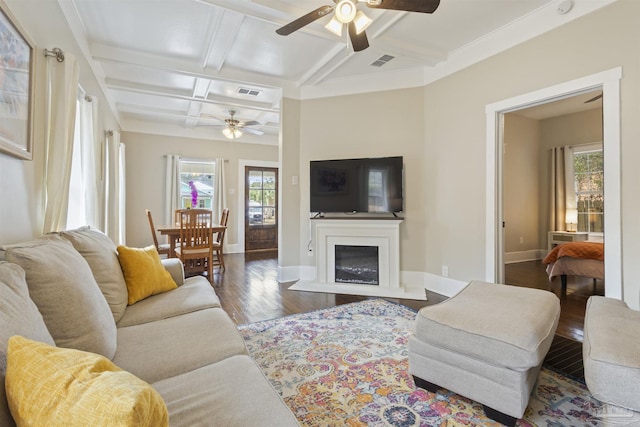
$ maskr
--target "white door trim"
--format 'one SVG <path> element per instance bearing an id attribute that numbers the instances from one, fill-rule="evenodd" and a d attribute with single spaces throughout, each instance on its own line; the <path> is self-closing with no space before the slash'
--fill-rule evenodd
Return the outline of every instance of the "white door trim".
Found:
<path id="1" fill-rule="evenodd" d="M 486 186 L 486 280 L 492 282 L 502 280 L 503 250 L 503 229 L 497 225 L 502 224 L 502 189 L 503 153 L 502 149 L 503 127 L 503 117 L 506 113 L 564 98 L 595 89 L 603 88 L 603 139 L 605 166 L 605 192 L 606 198 L 604 219 L 605 225 L 605 296 L 622 300 L 623 294 L 622 275 L 621 216 L 621 175 L 620 162 L 621 130 L 620 81 L 622 77 L 622 66 L 595 74 L 490 104 L 486 108 L 487 119 Z"/>
<path id="2" fill-rule="evenodd" d="M 245 183 L 245 167 L 248 166 L 253 167 L 280 168 L 280 163 L 272 161 L 265 161 L 238 159 L 238 207 L 237 211 L 238 235 L 238 252 L 243 253 L 245 252 L 245 219 L 244 215 Z M 281 228 L 280 221 L 278 221 L 278 234 L 280 237 Z M 278 205 L 280 205 L 280 194 L 278 194 Z"/>

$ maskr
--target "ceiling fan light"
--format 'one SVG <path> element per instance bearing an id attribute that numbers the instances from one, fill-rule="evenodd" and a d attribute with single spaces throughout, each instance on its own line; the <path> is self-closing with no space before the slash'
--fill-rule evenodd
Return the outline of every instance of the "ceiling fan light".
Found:
<path id="1" fill-rule="evenodd" d="M 230 139 L 234 139 L 239 138 L 243 134 L 241 130 L 234 128 L 227 127 L 222 130 L 222 132 L 226 138 Z"/>
<path id="2" fill-rule="evenodd" d="M 334 16 L 325 27 L 326 29 L 330 31 L 334 34 L 339 37 L 343 36 L 342 35 L 343 24 Z"/>
<path id="3" fill-rule="evenodd" d="M 354 19 L 354 23 L 356 30 L 356 34 L 360 34 L 364 31 L 371 25 L 372 21 L 372 19 L 371 19 L 365 15 L 362 11 L 358 11 Z"/>
<path id="4" fill-rule="evenodd" d="M 341 0 L 337 5 L 335 11 L 335 17 L 342 23 L 346 24 L 351 22 L 355 18 L 357 10 L 355 4 L 350 0 Z"/>

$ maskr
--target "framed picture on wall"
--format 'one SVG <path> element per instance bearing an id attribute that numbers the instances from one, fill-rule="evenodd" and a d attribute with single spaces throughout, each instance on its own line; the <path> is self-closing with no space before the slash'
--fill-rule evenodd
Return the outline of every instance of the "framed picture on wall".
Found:
<path id="1" fill-rule="evenodd" d="M 32 137 L 34 74 L 34 44 L 20 27 L 5 3 L 0 0 L 0 152 L 8 154 L 26 160 L 32 160 Z"/>

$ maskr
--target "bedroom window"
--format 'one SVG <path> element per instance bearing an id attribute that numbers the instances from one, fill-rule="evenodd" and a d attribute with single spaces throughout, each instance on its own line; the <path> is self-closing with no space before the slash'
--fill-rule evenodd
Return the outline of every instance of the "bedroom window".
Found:
<path id="1" fill-rule="evenodd" d="M 578 219 L 577 231 L 595 233 L 604 233 L 604 163 L 602 147 L 596 149 L 588 148 L 574 151 L 574 170 Z"/>

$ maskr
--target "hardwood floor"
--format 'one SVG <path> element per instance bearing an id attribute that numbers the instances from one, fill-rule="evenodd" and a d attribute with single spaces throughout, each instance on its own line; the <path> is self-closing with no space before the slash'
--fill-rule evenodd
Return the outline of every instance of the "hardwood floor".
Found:
<path id="1" fill-rule="evenodd" d="M 371 297 L 292 291 L 287 290 L 292 283 L 277 283 L 277 251 L 262 251 L 243 254 L 233 254 L 225 255 L 226 271 L 221 273 L 215 268 L 214 277 L 214 287 L 223 307 L 237 324 L 251 323 L 298 313 L 306 312 L 348 303 L 364 300 Z M 549 283 L 544 267 L 539 261 L 533 261 L 506 265 L 506 281 L 510 284 L 548 290 L 559 296 L 561 301 L 561 316 L 557 334 L 578 341 L 582 341 L 583 335 L 584 312 L 587 299 L 593 292 L 593 282 L 589 279 L 569 278 L 566 295 L 561 295 L 559 278 L 553 283 Z M 387 299 L 417 310 L 425 306 L 444 301 L 446 297 L 429 291 L 427 301 L 396 299 Z M 603 294 L 604 286 L 599 280 L 596 284 L 596 294 Z"/>
<path id="2" fill-rule="evenodd" d="M 604 281 L 596 280 L 595 287 L 592 279 L 577 277 L 568 277 L 566 294 L 562 292 L 560 278 L 555 278 L 553 283 L 549 282 L 544 265 L 539 261 L 531 261 L 505 265 L 505 283 L 513 285 L 541 289 L 553 292 L 560 298 L 561 306 L 560 322 L 556 333 L 561 336 L 582 342 L 583 338 L 584 320 L 586 302 L 591 295 L 604 295 Z"/>
<path id="3" fill-rule="evenodd" d="M 226 271 L 221 273 L 216 268 L 214 274 L 214 288 L 220 299 L 223 308 L 232 318 L 236 324 L 251 323 L 335 306 L 368 299 L 369 297 L 294 291 L 287 291 L 291 283 L 277 283 L 277 251 L 263 251 L 244 254 L 233 254 L 225 255 Z M 559 280 L 553 284 L 549 283 L 542 264 L 539 262 L 512 264 L 507 267 L 507 280 L 514 285 L 550 290 L 560 297 L 562 310 L 557 334 L 547 358 L 544 364 L 582 381 L 583 375 L 581 346 L 576 341 L 582 341 L 584 310 L 587 298 L 591 293 L 593 285 L 589 280 L 569 279 L 566 295 L 561 296 Z M 428 291 L 428 301 L 422 301 L 398 299 L 387 299 L 393 302 L 405 305 L 417 311 L 422 307 L 444 301 L 447 297 Z M 597 283 L 597 292 L 603 293 L 603 283 Z M 564 340 L 560 337 L 568 338 L 574 341 Z"/>
<path id="4" fill-rule="evenodd" d="M 277 283 L 277 251 L 262 251 L 243 254 L 233 254 L 225 255 L 226 271 L 221 273 L 216 268 L 214 272 L 214 288 L 221 301 L 222 306 L 237 324 L 251 323 L 298 313 L 306 312 L 367 299 L 369 297 L 335 294 L 330 294 L 294 291 L 287 290 L 292 283 Z M 427 305 L 443 301 L 447 297 L 434 293 L 428 293 L 428 301 L 420 301 L 388 298 L 389 301 L 396 302 L 417 310 Z"/>

